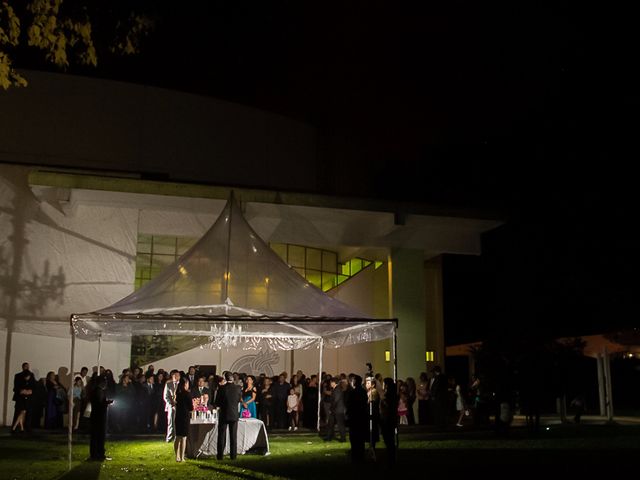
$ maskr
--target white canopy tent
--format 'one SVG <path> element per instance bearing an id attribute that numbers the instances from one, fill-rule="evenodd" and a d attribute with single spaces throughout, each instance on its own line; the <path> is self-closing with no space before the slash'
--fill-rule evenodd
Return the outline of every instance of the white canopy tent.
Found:
<path id="1" fill-rule="evenodd" d="M 265 345 L 271 348 L 285 350 L 308 348 L 323 339 L 326 347 L 334 348 L 392 337 L 395 321 L 371 319 L 357 310 L 331 297 L 309 283 L 282 261 L 258 236 L 246 221 L 237 203 L 230 200 L 212 227 L 190 250 L 143 287 L 113 305 L 94 312 L 71 315 L 73 334 L 84 339 L 117 340 L 135 335 L 182 335 L 209 336 L 216 346 L 227 345 L 230 330 L 235 340 L 244 342 L 249 349 Z"/>
<path id="2" fill-rule="evenodd" d="M 171 335 L 207 337 L 209 346 L 216 348 L 227 348 L 287 350 L 319 348 L 319 375 L 322 371 L 322 356 L 324 348 L 337 348 L 367 342 L 393 338 L 394 378 L 396 374 L 396 320 L 370 318 L 353 308 L 331 297 L 308 282 L 281 260 L 247 223 L 238 204 L 231 198 L 212 227 L 190 250 L 137 291 L 110 306 L 94 312 L 71 315 L 72 346 L 71 353 L 71 372 L 74 367 L 75 339 L 98 340 L 98 364 L 99 366 L 101 341 L 128 341 L 132 335 Z M 317 403 L 320 409 L 320 389 Z M 70 446 L 72 431 L 69 427 Z"/>

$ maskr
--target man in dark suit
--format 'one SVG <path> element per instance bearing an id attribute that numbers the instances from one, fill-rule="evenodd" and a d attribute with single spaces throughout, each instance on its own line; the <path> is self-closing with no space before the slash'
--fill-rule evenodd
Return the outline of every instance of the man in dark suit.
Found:
<path id="1" fill-rule="evenodd" d="M 367 437 L 368 427 L 368 399 L 367 394 L 362 385 L 362 378 L 358 375 L 353 375 L 351 382 L 352 389 L 349 393 L 346 399 L 346 414 L 349 420 L 349 436 L 351 447 L 351 458 L 352 462 L 356 463 L 364 461 L 365 457 L 365 444 Z"/>
<path id="2" fill-rule="evenodd" d="M 98 461 L 107 460 L 111 460 L 111 458 L 106 456 L 104 447 L 106 432 L 107 410 L 108 406 L 114 401 L 107 398 L 107 379 L 105 375 L 99 376 L 94 372 L 89 385 L 89 398 L 91 405 L 90 428 L 90 459 Z"/>
<path id="3" fill-rule="evenodd" d="M 196 385 L 197 387 L 198 379 L 197 370 L 195 366 L 190 366 L 188 369 L 188 377 L 190 388 L 191 391 L 195 390 Z"/>
<path id="4" fill-rule="evenodd" d="M 228 371 L 224 373 L 225 384 L 220 386 L 216 398 L 216 405 L 219 409 L 218 416 L 217 460 L 222 460 L 226 443 L 226 438 L 227 426 L 229 430 L 230 452 L 230 459 L 235 459 L 237 455 L 237 431 L 239 415 L 239 404 L 241 399 L 242 391 L 241 387 L 234 384 L 233 374 Z"/>
<path id="5" fill-rule="evenodd" d="M 202 376 L 198 378 L 196 387 L 191 390 L 192 394 L 192 398 L 199 398 L 199 404 L 203 406 L 208 406 L 210 399 L 210 391 L 207 385 L 205 376 Z"/>
<path id="6" fill-rule="evenodd" d="M 438 427 L 443 428 L 446 426 L 447 414 L 447 406 L 448 394 L 447 377 L 442 372 L 440 367 L 436 365 L 432 368 L 433 376 L 431 381 L 430 390 L 431 397 L 433 401 L 435 422 Z"/>
<path id="7" fill-rule="evenodd" d="M 12 400 L 17 403 L 20 395 L 19 392 L 24 389 L 35 389 L 35 381 L 34 376 L 30 371 L 30 366 L 28 362 L 24 362 L 22 365 L 22 370 L 14 375 L 13 394 Z M 31 413 L 29 408 L 27 412 L 27 417 L 25 421 L 25 425 L 30 432 L 31 424 Z M 14 415 L 12 423 L 13 426 L 20 412 L 17 408 L 14 408 Z M 27 382 L 25 374 L 29 373 L 30 377 L 28 382 Z M 25 382 L 29 383 L 25 384 Z"/>

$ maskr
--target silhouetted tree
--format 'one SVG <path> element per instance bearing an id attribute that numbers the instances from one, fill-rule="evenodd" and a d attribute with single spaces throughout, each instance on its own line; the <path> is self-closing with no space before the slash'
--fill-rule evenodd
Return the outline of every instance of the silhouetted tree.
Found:
<path id="1" fill-rule="evenodd" d="M 27 86 L 27 79 L 15 69 L 16 57 L 31 57 L 35 51 L 49 63 L 64 70 L 72 63 L 95 67 L 103 54 L 131 55 L 139 52 L 142 39 L 148 35 L 154 23 L 150 14 L 153 4 L 151 0 L 140 0 L 121 2 L 110 0 L 0 0 L 0 86 L 5 90 L 12 86 Z"/>

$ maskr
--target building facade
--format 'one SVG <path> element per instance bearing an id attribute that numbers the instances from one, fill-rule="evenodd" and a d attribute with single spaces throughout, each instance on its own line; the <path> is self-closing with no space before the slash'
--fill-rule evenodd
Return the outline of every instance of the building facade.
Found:
<path id="1" fill-rule="evenodd" d="M 426 368 L 426 359 L 436 364 L 445 358 L 440 255 L 444 253 L 480 254 L 480 234 L 500 224 L 495 218 L 434 209 L 430 206 L 348 195 L 349 191 L 334 192 L 326 186 L 321 156 L 326 155 L 315 128 L 280 116 L 210 98 L 135 85 L 61 75 L 30 72 L 30 87 L 0 94 L 0 254 L 0 351 L 5 367 L 0 373 L 2 419 L 6 424 L 12 418 L 12 377 L 27 360 L 38 379 L 53 370 L 67 386 L 69 382 L 69 314 L 100 309 L 131 293 L 143 279 L 140 265 L 152 255 L 141 247 L 151 237 L 175 239 L 176 255 L 180 242 L 198 238 L 211 226 L 232 190 L 241 202 L 247 220 L 265 242 L 327 252 L 330 260 L 318 270 L 309 260 L 308 272 L 320 272 L 320 284 L 352 259 L 363 258 L 372 263 L 326 289 L 328 293 L 377 318 L 398 318 L 398 377 L 416 376 Z M 325 370 L 335 372 L 364 372 L 368 361 L 385 376 L 393 371 L 384 353 L 392 348 L 388 341 L 325 352 Z M 197 348 L 153 361 L 156 367 L 185 368 L 190 364 L 216 364 L 220 369 L 240 365 L 261 352 L 223 352 Z M 309 374 L 317 369 L 317 352 L 306 351 L 266 358 L 273 372 L 301 369 Z M 118 372 L 131 364 L 132 344 L 103 342 L 101 363 Z M 96 344 L 78 341 L 75 366 L 94 366 L 97 361 Z M 149 264 L 148 276 L 157 273 L 169 256 Z"/>

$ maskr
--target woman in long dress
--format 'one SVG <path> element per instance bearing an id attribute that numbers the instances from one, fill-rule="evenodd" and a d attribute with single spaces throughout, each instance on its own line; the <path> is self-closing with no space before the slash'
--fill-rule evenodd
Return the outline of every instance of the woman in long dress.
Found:
<path id="1" fill-rule="evenodd" d="M 257 391 L 254 385 L 254 377 L 250 375 L 246 377 L 246 385 L 244 389 L 243 389 L 241 406 L 240 413 L 240 418 L 257 418 L 256 406 L 255 402 Z"/>
<path id="2" fill-rule="evenodd" d="M 46 397 L 45 416 L 44 429 L 54 429 L 62 427 L 62 411 L 61 413 L 62 406 L 61 401 L 62 395 L 57 394 L 61 387 L 57 381 L 55 372 L 51 371 L 47 373 L 46 382 Z"/>

